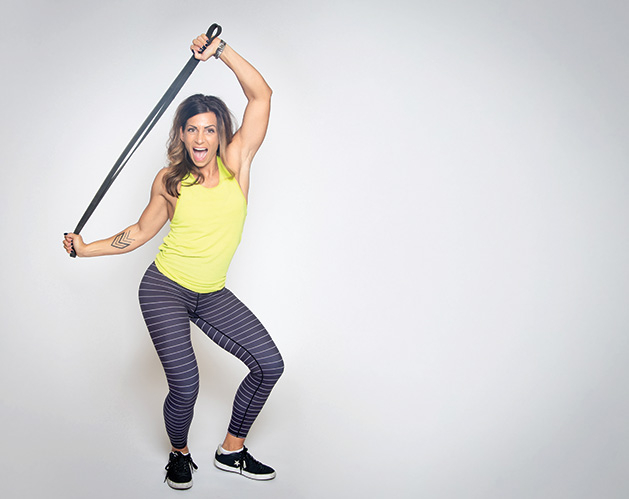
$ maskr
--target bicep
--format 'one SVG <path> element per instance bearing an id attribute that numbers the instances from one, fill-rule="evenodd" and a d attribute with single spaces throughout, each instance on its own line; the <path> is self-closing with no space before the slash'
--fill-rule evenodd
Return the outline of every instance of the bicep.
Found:
<path id="1" fill-rule="evenodd" d="M 144 210 L 137 224 L 140 232 L 140 236 L 144 241 L 148 241 L 158 233 L 168 220 L 168 202 L 162 192 L 163 188 L 161 185 L 161 176 L 157 177 L 152 187 L 150 200 L 147 206 Z"/>
<path id="2" fill-rule="evenodd" d="M 263 142 L 268 127 L 270 111 L 270 95 L 269 98 L 256 99 L 249 101 L 245 110 L 241 128 L 235 133 L 233 143 L 239 149 L 238 154 L 240 157 L 241 161 L 251 161 L 253 157 Z"/>

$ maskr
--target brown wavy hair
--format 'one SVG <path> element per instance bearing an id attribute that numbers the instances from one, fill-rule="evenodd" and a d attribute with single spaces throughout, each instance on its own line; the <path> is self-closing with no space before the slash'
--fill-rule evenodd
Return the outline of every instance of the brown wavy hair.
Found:
<path id="1" fill-rule="evenodd" d="M 232 140 L 234 132 L 233 127 L 234 120 L 233 116 L 223 101 L 218 97 L 195 94 L 184 100 L 178 107 L 175 114 L 172 127 L 170 131 L 167 147 L 168 161 L 169 159 L 168 171 L 164 176 L 164 182 L 166 190 L 171 196 L 179 197 L 178 185 L 187 174 L 192 174 L 195 180 L 191 185 L 204 182 L 204 176 L 196 165 L 192 162 L 186 149 L 180 137 L 180 133 L 190 118 L 199 114 L 210 112 L 214 113 L 217 119 L 217 127 L 219 142 L 217 156 L 221 156 L 221 152 L 226 150 L 227 146 Z M 223 157 L 220 158 L 232 177 L 234 173 L 230 170 Z"/>

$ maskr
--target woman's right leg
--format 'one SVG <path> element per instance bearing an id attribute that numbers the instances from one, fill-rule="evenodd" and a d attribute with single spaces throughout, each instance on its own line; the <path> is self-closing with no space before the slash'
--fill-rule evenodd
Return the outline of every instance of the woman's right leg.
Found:
<path id="1" fill-rule="evenodd" d="M 190 338 L 190 323 L 188 312 L 192 293 L 172 281 L 159 272 L 153 263 L 146 272 L 140 284 L 139 295 L 141 309 L 152 340 L 164 369 L 169 387 L 169 391 L 163 407 L 166 430 L 173 449 L 186 449 L 188 432 L 193 418 L 194 406 L 197 397 L 199 382 L 198 369 Z"/>

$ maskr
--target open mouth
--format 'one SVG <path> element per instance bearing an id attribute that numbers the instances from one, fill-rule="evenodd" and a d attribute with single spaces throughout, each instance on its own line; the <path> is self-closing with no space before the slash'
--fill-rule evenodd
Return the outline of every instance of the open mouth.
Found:
<path id="1" fill-rule="evenodd" d="M 193 158 L 195 162 L 200 162 L 204 161 L 208 153 L 208 149 L 206 148 L 193 148 Z"/>

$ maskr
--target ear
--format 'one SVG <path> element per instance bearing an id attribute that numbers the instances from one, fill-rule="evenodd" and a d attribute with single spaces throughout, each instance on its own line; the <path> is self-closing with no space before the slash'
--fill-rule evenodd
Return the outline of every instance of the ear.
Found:
<path id="1" fill-rule="evenodd" d="M 183 142 L 184 141 L 183 136 L 183 128 L 182 126 L 179 130 L 179 134 L 180 140 Z"/>

